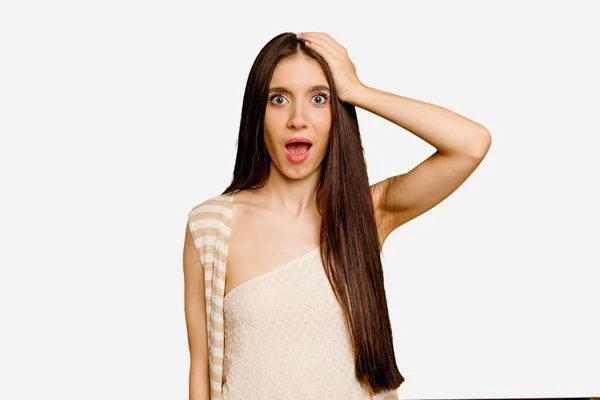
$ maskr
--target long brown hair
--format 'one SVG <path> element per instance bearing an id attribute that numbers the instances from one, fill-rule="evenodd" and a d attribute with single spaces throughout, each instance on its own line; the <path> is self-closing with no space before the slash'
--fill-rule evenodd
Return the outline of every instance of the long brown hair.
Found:
<path id="1" fill-rule="evenodd" d="M 379 241 L 367 171 L 355 106 L 339 100 L 329 66 L 321 56 L 297 39 L 295 33 L 282 33 L 270 40 L 259 53 L 251 68 L 244 93 L 235 165 L 231 184 L 222 194 L 229 194 L 244 189 L 263 188 L 269 176 L 271 161 L 264 142 L 263 125 L 268 96 L 268 88 L 275 68 L 279 62 L 297 54 L 304 54 L 314 59 L 321 65 L 330 87 L 332 119 L 328 150 L 323 161 L 317 191 L 317 206 L 322 218 L 320 237 L 321 255 L 329 281 L 345 315 L 355 355 L 355 372 L 357 380 L 370 388 L 374 394 L 398 388 L 404 380 L 396 364 L 391 327 L 386 299 Z"/>

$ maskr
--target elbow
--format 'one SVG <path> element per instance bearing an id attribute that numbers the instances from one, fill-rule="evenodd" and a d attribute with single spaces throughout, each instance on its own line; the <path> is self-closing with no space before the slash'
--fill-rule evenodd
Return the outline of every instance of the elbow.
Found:
<path id="1" fill-rule="evenodd" d="M 471 149 L 470 156 L 476 159 L 483 159 L 488 152 L 491 145 L 491 136 L 490 132 L 486 129 L 482 127 L 474 136 L 474 143 Z"/>

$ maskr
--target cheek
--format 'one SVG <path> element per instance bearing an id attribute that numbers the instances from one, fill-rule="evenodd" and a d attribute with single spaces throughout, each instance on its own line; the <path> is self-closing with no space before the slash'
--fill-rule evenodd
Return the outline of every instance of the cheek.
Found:
<path id="1" fill-rule="evenodd" d="M 264 137 L 265 143 L 272 142 L 273 138 L 273 134 L 278 131 L 278 123 L 276 119 L 272 113 L 266 113 L 264 118 L 263 125 Z"/>
<path id="2" fill-rule="evenodd" d="M 263 136 L 264 142 L 268 152 L 271 154 L 273 147 L 273 142 L 274 140 L 271 133 L 269 131 L 265 125 L 264 135 Z"/>
<path id="3" fill-rule="evenodd" d="M 273 119 L 270 115 L 269 113 L 266 113 L 264 118 L 263 123 L 265 133 L 268 131 L 272 131 L 273 127 Z"/>
<path id="4" fill-rule="evenodd" d="M 320 120 L 319 119 L 320 127 L 324 129 L 329 130 L 331 125 L 331 116 L 328 114 L 325 115 L 324 114 Z"/>
<path id="5" fill-rule="evenodd" d="M 317 118 L 313 120 L 313 123 L 316 129 L 319 133 L 321 135 L 328 137 L 331 127 L 331 117 L 329 113 L 321 113 Z"/>
<path id="6" fill-rule="evenodd" d="M 281 130 L 277 128 L 276 124 L 273 124 L 273 121 L 269 121 L 266 117 L 264 123 L 263 137 L 266 149 L 268 153 L 272 156 L 276 148 L 277 137 L 276 136 L 277 132 Z"/>

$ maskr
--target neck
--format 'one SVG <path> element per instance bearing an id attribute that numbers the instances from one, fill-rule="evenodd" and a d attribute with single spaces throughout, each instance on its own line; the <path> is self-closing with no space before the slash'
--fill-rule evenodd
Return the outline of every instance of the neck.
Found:
<path id="1" fill-rule="evenodd" d="M 301 217 L 313 213 L 316 209 L 316 201 L 317 187 L 320 173 L 320 169 L 315 170 L 307 177 L 300 179 L 291 179 L 282 174 L 275 165 L 272 164 L 269 177 L 266 184 L 263 188 L 257 189 L 255 192 L 261 196 L 266 206 L 273 210 L 295 217 Z"/>

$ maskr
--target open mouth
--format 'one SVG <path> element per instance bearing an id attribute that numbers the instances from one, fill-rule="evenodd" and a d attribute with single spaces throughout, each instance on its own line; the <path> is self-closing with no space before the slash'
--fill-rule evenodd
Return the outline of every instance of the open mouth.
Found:
<path id="1" fill-rule="evenodd" d="M 304 154 L 309 150 L 312 145 L 310 143 L 300 142 L 295 142 L 288 144 L 285 146 L 289 153 L 290 153 L 295 156 L 300 156 Z"/>
<path id="2" fill-rule="evenodd" d="M 285 146 L 286 151 L 285 152 L 287 157 L 291 162 L 296 163 L 300 163 L 305 161 L 308 157 L 310 153 L 310 148 L 313 146 L 309 143 L 301 142 L 292 142 Z"/>

